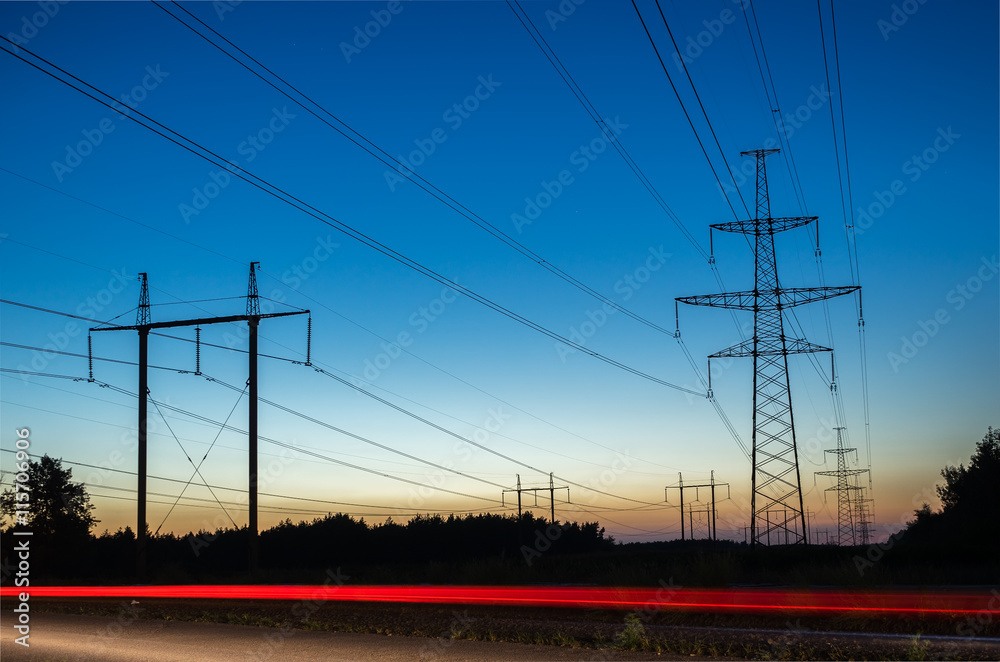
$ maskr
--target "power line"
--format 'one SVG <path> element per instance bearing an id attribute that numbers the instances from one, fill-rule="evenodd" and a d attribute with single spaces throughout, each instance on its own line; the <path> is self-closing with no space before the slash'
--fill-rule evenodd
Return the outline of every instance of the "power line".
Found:
<path id="1" fill-rule="evenodd" d="M 578 101 L 591 118 L 607 134 L 602 116 L 540 31 L 517 0 L 507 0 L 508 6 Z M 637 177 L 672 221 L 709 265 L 714 277 L 722 290 L 726 288 L 713 256 L 706 253 L 684 224 L 668 205 L 662 196 L 631 156 L 620 139 L 609 141 Z M 749 459 L 745 446 L 718 401 L 713 401 L 712 404 L 727 430 Z M 693 362 L 678 332 L 673 335 L 677 340 L 703 385 L 707 385 L 698 368 Z M 745 336 L 734 311 L 730 311 L 735 326 L 741 337 Z M 682 110 L 684 106 L 681 100 Z"/>
<path id="2" fill-rule="evenodd" d="M 376 508 L 398 510 L 404 508 L 400 506 L 388 506 L 372 504 L 363 504 L 320 499 L 273 493 L 260 492 L 259 495 L 276 498 L 334 505 L 348 506 L 359 508 Z M 67 464 L 127 475 L 136 476 L 137 472 L 69 460 L 59 459 Z M 246 494 L 246 489 L 221 486 L 213 484 L 209 486 L 214 489 Z M 183 484 L 188 481 L 161 476 L 149 475 L 150 479 Z M 443 514 L 454 513 L 481 512 L 478 508 L 474 510 L 445 510 L 435 511 Z M 14 449 L 0 449 L 0 452 L 16 453 Z M 40 457 L 39 455 L 28 453 L 32 457 Z M 160 496 L 175 496 L 164 494 Z M 189 500 L 194 497 L 184 497 Z M 483 512 L 490 510 L 486 508 Z"/>
<path id="3" fill-rule="evenodd" d="M 637 164 L 622 142 L 620 137 L 613 139 L 609 135 L 604 119 L 560 59 L 517 0 L 507 0 L 507 4 L 519 21 L 565 83 L 593 120 L 599 127 L 628 166 L 681 233 L 702 257 L 707 260 L 709 255 L 667 203 L 648 177 Z"/>
<path id="4" fill-rule="evenodd" d="M 674 83 L 667 67 L 635 1 L 631 0 L 636 14 L 663 70 L 684 114 L 709 165 L 723 195 L 733 214 L 734 218 L 738 219 L 739 217 L 728 196 L 712 161 L 696 129 L 677 88 Z M 736 190 L 746 210 L 746 205 L 737 185 Z"/>
<path id="5" fill-rule="evenodd" d="M 548 426 L 588 443 L 618 453 L 618 449 L 600 443 L 562 427 L 479 387 L 401 346 L 395 345 L 399 350 L 426 365 L 487 396 Z M 105 212 L 126 221 L 140 226 L 243 266 L 239 260 L 200 245 L 113 211 L 46 185 L 25 176 L 0 167 L 0 170 L 42 187 L 50 191 Z M 344 315 L 323 302 L 297 289 L 297 294 L 378 339 L 390 344 L 394 344 L 393 340 L 383 337 L 376 332 Z M 14 242 L 21 245 L 102 271 L 113 273 L 105 269 L 21 242 Z M 678 469 L 642 458 L 636 458 L 646 464 L 658 466 L 673 470 Z M 283 283 L 279 278 L 265 271 L 260 272 L 276 282 Z M 188 342 L 195 342 L 189 339 L 163 334 L 155 334 Z M 434 411 L 438 411 L 397 394 L 392 394 Z M 176 296 L 154 287 L 158 291 L 179 300 Z M 526 443 L 498 433 L 499 436 L 521 443 Z M 723 289 L 719 274 L 713 263 L 713 269 Z M 389 393 L 386 389 L 370 384 L 369 385 Z M 560 456 L 566 456 L 547 449 L 542 449 Z M 271 358 L 280 358 L 261 354 L 260 356 Z M 313 362 L 318 365 L 328 365 L 318 361 Z M 437 412 L 450 418 L 455 418 L 442 412 Z M 235 351 L 247 351 L 224 347 Z M 737 327 L 742 336 L 742 332 L 737 322 Z M 261 335 L 262 339 L 273 341 Z"/>
<path id="6" fill-rule="evenodd" d="M 315 365 L 311 365 L 314 370 L 359 392 L 379 402 L 440 430 L 445 429 L 407 410 L 384 399 L 348 380 L 333 374 Z M 45 352 L 74 357 L 134 366 L 139 364 L 137 362 L 83 354 L 52 349 L 0 341 L 0 346 L 7 346 L 21 349 Z M 495 432 L 492 434 L 530 447 L 534 449 L 554 454 L 566 458 L 598 466 L 605 465 L 588 461 L 547 449 Z M 273 355 L 259 354 L 260 357 L 276 360 L 298 365 L 305 365 L 301 361 Z M 204 342 L 200 342 L 204 346 L 246 354 L 247 350 Z M 151 368 L 186 374 L 194 374 L 189 371 L 170 367 L 150 365 Z M 188 342 L 196 342 L 190 339 L 161 333 L 153 333 L 151 334 L 170 339 Z M 306 417 L 310 420 L 347 435 L 353 434 L 328 425 L 317 420 Z M 471 424 L 431 408 L 432 411 L 467 424 Z M 463 436 L 459 436 L 460 440 L 472 442 Z M 492 486 L 499 487 L 503 486 L 490 482 Z M 522 465 L 537 471 L 542 471 L 526 465 Z M 210 381 L 219 381 L 212 378 L 205 376 Z M 58 311 L 46 311 L 61 315 Z M 444 468 L 437 465 L 431 465 L 437 468 Z M 634 458 L 640 461 L 649 462 L 638 458 Z M 47 373 L 36 373 L 43 376 Z M 295 413 L 301 417 L 306 415 Z M 378 442 L 370 442 L 376 445 Z M 650 473 L 648 472 L 635 472 L 639 473 Z M 490 453 L 494 451 L 487 449 Z M 273 406 L 282 407 L 276 404 Z M 415 404 L 420 404 L 409 400 Z M 508 456 L 500 455 L 505 458 Z M 510 460 L 517 463 L 514 459 Z"/>
<path id="7" fill-rule="evenodd" d="M 844 152 L 844 174 L 847 180 L 846 189 L 842 178 L 834 108 L 830 105 L 830 114 L 838 174 L 838 180 L 844 216 L 845 232 L 851 275 L 855 282 L 860 283 L 860 267 L 857 250 L 857 238 L 855 229 L 853 200 L 851 192 L 845 118 L 836 31 L 834 7 L 832 0 L 830 4 L 832 36 L 836 71 L 838 102 L 840 113 L 841 135 Z M 861 299 L 860 293 L 854 301 L 858 312 L 859 342 L 862 379 L 862 396 L 868 466 L 869 489 L 872 490 L 870 420 L 870 405 L 868 385 L 866 339 Z M 828 87 L 832 93 L 821 2 L 817 0 L 817 8 L 825 73 Z"/>
<path id="8" fill-rule="evenodd" d="M 455 491 L 403 478 L 330 457 L 303 447 L 260 435 L 260 439 L 274 445 L 336 464 L 393 480 L 452 494 L 463 497 L 495 502 L 495 499 L 488 498 Z M 219 422 L 207 417 L 161 402 L 150 399 L 158 407 L 179 413 L 215 426 L 221 426 L 225 429 L 239 434 L 246 435 L 246 431 L 231 425 L 223 425 Z M 17 374 L 27 374 L 80 381 L 90 381 L 86 378 L 18 370 L 6 368 L 0 368 L 0 372 L 5 372 Z M 134 398 L 134 394 L 129 391 L 98 380 L 93 381 L 100 386 Z"/>
<path id="9" fill-rule="evenodd" d="M 808 209 L 788 137 L 783 129 L 784 123 L 780 113 L 780 104 L 778 100 L 777 91 L 767 57 L 763 40 L 753 3 L 749 0 L 740 5 L 762 83 L 769 106 L 770 116 L 775 128 L 779 142 L 783 144 L 782 152 L 796 198 L 802 215 L 808 215 Z M 760 54 L 754 39 L 754 33 L 750 25 L 749 14 L 753 15 L 754 26 L 756 30 L 757 39 L 760 43 Z M 766 81 L 764 75 L 764 68 L 768 72 Z M 750 9 L 750 14 L 746 12 L 748 4 Z M 767 80 L 770 80 L 770 92 L 769 90 Z M 773 96 L 773 104 L 770 103 Z M 763 58 L 763 68 L 761 63 Z"/>
<path id="10" fill-rule="evenodd" d="M 687 78 L 717 147 L 736 189 L 736 191 L 748 215 L 750 212 L 739 188 L 736 184 L 734 175 L 719 141 L 717 135 L 688 70 L 686 62 L 672 33 L 672 31 L 666 19 L 661 6 L 659 0 L 654 0 L 662 21 L 667 30 L 669 36 L 678 56 L 678 59 Z"/>
<path id="11" fill-rule="evenodd" d="M 313 105 L 346 129 L 351 135 L 331 123 L 283 89 L 270 81 L 253 68 L 223 48 L 207 36 L 154 0 L 153 4 L 251 73 L 293 102 L 384 164 L 392 168 L 407 167 L 404 163 L 395 158 L 292 84 L 198 18 L 182 6 L 172 0 L 172 4 L 192 18 L 217 37 Z M 586 285 L 576 278 L 547 261 L 511 236 L 470 209 L 411 169 L 406 177 L 420 188 L 485 231 L 511 248 L 578 289 L 631 318 L 662 333 L 669 334 L 668 330 L 637 314 Z"/>
<path id="12" fill-rule="evenodd" d="M 503 489 L 503 485 L 467 474 L 417 457 L 332 425 L 265 398 L 261 397 L 260 401 L 291 414 L 363 442 L 436 468 Z M 545 473 L 544 471 L 479 443 L 473 439 L 459 434 L 389 402 L 370 394 L 379 401 L 425 424 L 453 437 L 503 459 L 541 474 Z M 555 476 L 561 480 L 582 489 L 614 498 L 655 507 L 657 504 L 627 497 L 576 482 L 560 476 Z M 388 476 L 387 474 L 323 456 L 317 455 L 298 446 L 292 446 L 261 436 L 261 439 L 269 442 L 340 464 L 379 475 Z M 214 420 L 162 403 L 158 404 L 151 399 L 159 410 L 161 405 L 166 409 L 172 410 L 217 426 L 221 425 Z M 207 375 L 202 375 L 210 382 L 215 383 L 235 391 L 239 391 L 238 387 Z M 123 389 L 95 380 L 99 385 L 130 396 L 134 395 Z M 222 428 L 245 435 L 244 430 L 221 423 Z M 393 476 L 395 480 L 416 484 L 414 481 Z M 0 368 L 1 372 L 12 372 L 19 373 L 23 371 Z M 33 373 L 39 376 L 48 376 L 48 373 Z M 58 376 L 72 379 L 72 377 Z M 451 492 L 438 487 L 443 491 Z M 358 389 L 366 393 L 363 389 Z"/>
<path id="13" fill-rule="evenodd" d="M 581 351 L 601 361 L 635 375 L 675 390 L 701 396 L 705 394 L 671 383 L 627 365 L 586 347 L 522 316 L 499 304 L 455 282 L 303 201 L 284 190 L 229 162 L 213 152 L 134 109 L 130 109 L 126 117 L 195 155 L 225 170 L 260 190 L 373 249 L 391 259 L 552 339 Z M 118 112 L 114 104 L 120 103 L 109 95 L 23 47 L 18 48 L 49 66 L 110 100 L 105 101 L 10 50 L 3 49 L 9 54 L 110 109 Z M 178 137 L 173 138 L 137 119 L 136 114 Z M 0 34 L 0 38 L 12 44 L 10 40 Z"/>

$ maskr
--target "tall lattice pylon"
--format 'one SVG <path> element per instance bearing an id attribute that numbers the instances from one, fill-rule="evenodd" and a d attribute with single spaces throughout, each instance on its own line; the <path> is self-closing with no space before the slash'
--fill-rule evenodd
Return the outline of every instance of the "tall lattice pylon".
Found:
<path id="1" fill-rule="evenodd" d="M 861 486 L 857 476 L 855 478 L 855 486 L 857 489 L 857 497 L 855 500 L 855 517 L 856 541 L 858 545 L 868 545 L 871 541 L 871 528 L 872 524 L 871 505 L 874 499 L 866 498 L 865 490 L 868 488 Z"/>
<path id="2" fill-rule="evenodd" d="M 780 287 L 775 256 L 774 237 L 776 233 L 804 226 L 814 221 L 817 217 L 771 217 L 765 166 L 765 157 L 779 149 L 761 149 L 740 153 L 756 157 L 756 218 L 710 225 L 713 230 L 740 233 L 752 238 L 755 257 L 755 285 L 753 290 L 726 293 L 680 297 L 677 301 L 690 304 L 750 311 L 754 313 L 754 337 L 712 355 L 708 359 L 726 357 L 753 357 L 753 404 L 751 524 L 751 545 L 766 544 L 771 540 L 805 545 L 808 541 L 805 521 L 792 406 L 788 377 L 788 355 L 831 350 L 784 334 L 783 311 L 787 308 L 846 294 L 858 290 L 859 286 L 798 288 Z M 775 521 L 768 517 L 768 511 L 789 510 L 791 515 Z"/>
<path id="3" fill-rule="evenodd" d="M 856 477 L 867 472 L 867 469 L 848 469 L 847 464 L 847 457 L 851 452 L 856 453 L 856 448 L 845 448 L 842 433 L 845 428 L 836 426 L 837 438 L 837 448 L 824 451 L 837 456 L 837 470 L 814 472 L 818 475 L 836 477 L 836 485 L 827 489 L 827 492 L 833 491 L 837 493 L 838 507 L 838 544 L 842 546 L 867 544 L 867 519 L 862 489 L 857 483 Z"/>

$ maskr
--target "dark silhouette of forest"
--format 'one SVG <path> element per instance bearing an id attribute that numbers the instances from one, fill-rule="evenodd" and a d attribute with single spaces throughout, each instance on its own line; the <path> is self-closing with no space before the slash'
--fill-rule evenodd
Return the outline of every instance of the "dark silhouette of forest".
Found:
<path id="1" fill-rule="evenodd" d="M 526 511 L 522 516 L 485 513 L 460 516 L 422 515 L 404 522 L 371 523 L 342 514 L 331 514 L 306 522 L 285 521 L 259 534 L 259 573 L 248 575 L 248 530 L 234 529 L 150 536 L 146 553 L 153 583 L 214 582 L 311 582 L 330 570 L 342 568 L 360 583 L 525 583 L 542 582 L 653 585 L 671 576 L 688 585 L 723 585 L 740 582 L 854 584 L 975 583 L 1000 582 L 1000 431 L 990 428 L 967 464 L 943 468 L 944 483 L 937 488 L 943 506 L 935 513 L 925 503 L 911 523 L 885 541 L 857 547 L 777 547 L 752 550 L 742 543 L 699 541 L 618 544 L 597 522 L 554 523 Z M 26 467 L 32 495 L 32 583 L 134 581 L 136 539 L 129 527 L 95 536 L 90 532 L 96 523 L 85 487 L 72 481 L 72 472 L 47 455 Z M 12 536 L 5 535 L 0 583 L 9 584 L 15 568 L 10 553 Z M 0 495 L 0 512 L 9 519 L 17 506 L 11 489 Z"/>
<path id="2" fill-rule="evenodd" d="M 926 503 L 915 512 L 915 518 L 901 535 L 901 544 L 925 547 L 952 547 L 958 545 L 974 545 L 989 548 L 1000 558 L 1000 471 L 1000 430 L 990 427 L 982 440 L 978 443 L 968 465 L 947 466 L 940 472 L 946 483 L 937 486 L 936 491 L 942 503 L 941 509 L 935 512 Z"/>

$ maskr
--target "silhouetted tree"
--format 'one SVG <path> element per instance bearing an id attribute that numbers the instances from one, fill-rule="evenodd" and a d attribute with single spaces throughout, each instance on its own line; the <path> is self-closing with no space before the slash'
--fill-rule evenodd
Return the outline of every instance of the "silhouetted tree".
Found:
<path id="1" fill-rule="evenodd" d="M 937 494 L 942 499 L 943 513 L 967 511 L 971 513 L 982 511 L 992 512 L 993 520 L 997 519 L 1000 508 L 1000 429 L 995 430 L 990 426 L 986 435 L 978 444 L 967 468 L 960 463 L 957 467 L 947 466 L 941 472 L 947 484 L 937 486 Z"/>
<path id="2" fill-rule="evenodd" d="M 92 541 L 90 530 L 99 521 L 91 514 L 94 508 L 84 485 L 72 481 L 72 469 L 63 469 L 61 460 L 45 455 L 37 461 L 26 460 L 16 466 L 17 474 L 27 474 L 26 489 L 20 490 L 9 489 L 0 494 L 0 516 L 31 530 L 30 551 L 32 579 L 63 577 L 77 573 L 80 566 L 86 562 Z M 13 536 L 6 536 L 5 553 L 10 550 L 14 541 Z M 22 521 L 17 518 L 17 510 L 28 511 Z"/>
<path id="3" fill-rule="evenodd" d="M 94 507 L 84 485 L 72 482 L 72 469 L 63 469 L 61 459 L 52 458 L 45 454 L 38 462 L 27 460 L 27 501 L 17 501 L 15 490 L 9 489 L 0 494 L 0 515 L 13 521 L 20 504 L 28 513 L 25 524 L 36 537 L 59 539 L 65 542 L 88 539 L 91 528 L 99 521 L 92 515 Z"/>
<path id="4" fill-rule="evenodd" d="M 993 546 L 1000 545 L 1000 430 L 989 427 L 986 435 L 977 445 L 968 465 L 947 466 L 940 472 L 946 483 L 937 486 L 936 491 L 942 502 L 942 509 L 934 513 L 926 503 L 915 513 L 915 519 L 909 523 L 906 534 L 908 541 L 915 543 L 960 543 Z"/>

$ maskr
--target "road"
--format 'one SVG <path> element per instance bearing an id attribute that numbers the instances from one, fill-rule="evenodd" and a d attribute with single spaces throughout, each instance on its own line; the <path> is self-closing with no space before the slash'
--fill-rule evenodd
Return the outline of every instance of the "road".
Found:
<path id="1" fill-rule="evenodd" d="M 274 661 L 293 660 L 358 661 L 365 662 L 477 660 L 503 662 L 546 660 L 637 660 L 651 658 L 635 654 L 508 643 L 295 630 L 195 622 L 139 620 L 122 621 L 118 618 L 36 612 L 31 614 L 29 648 L 16 644 L 13 639 L 18 636 L 7 612 L 0 633 L 0 656 L 4 661 L 23 660 L 130 662 Z M 658 660 L 691 659 L 659 655 Z"/>

